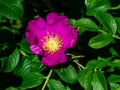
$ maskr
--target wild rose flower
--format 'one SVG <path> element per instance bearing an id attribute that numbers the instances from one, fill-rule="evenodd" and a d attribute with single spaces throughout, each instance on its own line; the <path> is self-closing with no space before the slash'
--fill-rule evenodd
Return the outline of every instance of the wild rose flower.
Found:
<path id="1" fill-rule="evenodd" d="M 42 63 L 47 66 L 54 66 L 58 64 L 63 63 L 67 61 L 66 55 L 65 53 L 67 49 L 73 47 L 76 43 L 78 36 L 78 30 L 74 28 L 68 23 L 68 17 L 61 15 L 56 14 L 58 13 L 52 12 L 48 14 L 46 18 L 46 22 L 42 17 L 39 17 L 35 19 L 28 22 L 27 29 L 25 33 L 26 38 L 27 40 L 30 44 L 30 48 L 33 54 L 42 55 Z"/>

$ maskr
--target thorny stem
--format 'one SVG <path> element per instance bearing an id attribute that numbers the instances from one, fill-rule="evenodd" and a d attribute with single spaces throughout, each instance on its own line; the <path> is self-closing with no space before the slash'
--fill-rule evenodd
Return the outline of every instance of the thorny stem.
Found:
<path id="1" fill-rule="evenodd" d="M 44 90 L 52 74 L 53 70 L 52 68 L 49 73 L 46 77 L 45 83 L 44 84 L 41 90 Z"/>

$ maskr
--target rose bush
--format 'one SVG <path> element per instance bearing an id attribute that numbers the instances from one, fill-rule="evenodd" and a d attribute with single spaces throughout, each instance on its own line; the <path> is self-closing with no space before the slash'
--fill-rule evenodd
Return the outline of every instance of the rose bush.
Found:
<path id="1" fill-rule="evenodd" d="M 0 90 L 120 90 L 120 47 L 120 17 L 119 13 L 120 5 L 120 0 L 0 0 Z"/>

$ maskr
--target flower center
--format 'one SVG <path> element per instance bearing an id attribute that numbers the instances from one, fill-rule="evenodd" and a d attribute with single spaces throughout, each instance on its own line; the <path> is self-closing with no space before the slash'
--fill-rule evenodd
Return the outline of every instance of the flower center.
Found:
<path id="1" fill-rule="evenodd" d="M 44 39 L 43 50 L 47 51 L 51 53 L 55 53 L 56 51 L 60 50 L 60 49 L 62 46 L 63 42 L 62 42 L 60 37 L 58 36 L 60 35 L 55 35 L 54 33 L 52 34 L 48 34 L 48 35 L 44 37 L 45 41 Z"/>

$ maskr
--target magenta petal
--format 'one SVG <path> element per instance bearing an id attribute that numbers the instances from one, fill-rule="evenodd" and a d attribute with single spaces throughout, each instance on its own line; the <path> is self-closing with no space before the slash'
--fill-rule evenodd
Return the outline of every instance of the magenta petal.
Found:
<path id="1" fill-rule="evenodd" d="M 68 35 L 71 33 L 72 27 L 70 25 L 66 24 L 64 24 L 61 20 L 53 24 L 47 26 L 47 30 L 52 33 L 52 32 L 56 34 L 60 35 L 61 38 L 65 38 L 69 36 Z"/>
<path id="2" fill-rule="evenodd" d="M 25 35 L 26 39 L 30 44 L 34 44 L 35 42 L 36 36 L 29 31 L 26 31 Z"/>
<path id="3" fill-rule="evenodd" d="M 28 22 L 27 29 L 27 31 L 31 32 L 31 33 L 40 39 L 43 37 L 46 31 L 45 28 L 46 28 L 46 24 L 43 18 L 39 17 L 40 18 L 37 18 Z"/>
<path id="4" fill-rule="evenodd" d="M 45 28 L 46 27 L 46 23 L 44 19 L 40 17 L 36 18 L 36 19 L 29 21 L 32 22 L 31 26 L 33 24 L 34 25 L 38 28 Z"/>
<path id="5" fill-rule="evenodd" d="M 30 48 L 33 54 L 42 55 L 42 49 L 40 48 L 41 47 L 35 44 L 31 45 L 30 44 Z"/>
<path id="6" fill-rule="evenodd" d="M 47 24 L 51 24 L 55 22 L 57 21 L 55 20 L 57 20 L 59 15 L 57 13 L 53 12 L 50 13 L 46 16 Z"/>
<path id="7" fill-rule="evenodd" d="M 51 66 L 49 67 L 54 66 L 58 64 L 63 63 L 67 61 L 66 55 L 62 52 L 57 52 L 54 54 L 50 54 L 47 56 L 46 57 L 42 57 L 42 63 L 47 66 Z"/>
<path id="8" fill-rule="evenodd" d="M 73 28 L 71 33 L 70 33 L 68 37 L 63 39 L 64 44 L 63 45 L 64 48 L 69 48 L 73 47 L 76 43 L 78 38 L 78 30 Z"/>

